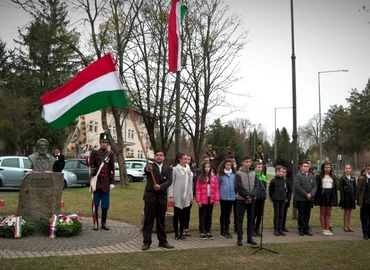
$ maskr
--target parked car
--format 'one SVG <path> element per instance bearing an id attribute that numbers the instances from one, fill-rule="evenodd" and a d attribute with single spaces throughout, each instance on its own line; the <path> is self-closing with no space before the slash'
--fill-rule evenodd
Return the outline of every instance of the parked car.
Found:
<path id="1" fill-rule="evenodd" d="M 65 160 L 65 165 L 64 170 L 74 173 L 77 177 L 77 184 L 89 186 L 90 182 L 89 170 L 88 168 L 87 161 L 84 159 L 67 159 L 69 160 Z"/>
<path id="2" fill-rule="evenodd" d="M 145 173 L 144 175 L 143 169 L 141 170 L 137 170 L 129 168 L 127 162 L 126 163 L 126 170 L 127 174 L 128 182 L 142 182 L 146 180 Z M 115 180 L 116 182 L 120 182 L 120 178 L 119 171 L 118 163 L 115 163 Z"/>
<path id="3" fill-rule="evenodd" d="M 31 167 L 31 163 L 27 157 L 21 156 L 2 156 L 0 159 L 0 187 L 5 187 L 20 188 L 22 181 L 23 177 L 27 172 L 32 171 Z M 77 178 L 75 174 L 63 170 L 65 187 L 71 187 L 77 185 Z"/>

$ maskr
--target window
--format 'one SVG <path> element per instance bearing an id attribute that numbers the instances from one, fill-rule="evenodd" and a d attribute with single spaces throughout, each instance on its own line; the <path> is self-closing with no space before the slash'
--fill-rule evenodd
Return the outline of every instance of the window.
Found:
<path id="1" fill-rule="evenodd" d="M 98 122 L 95 122 L 94 131 L 94 132 L 98 132 Z"/>
<path id="2" fill-rule="evenodd" d="M 29 169 L 31 169 L 32 165 L 29 159 L 27 158 L 23 158 L 23 160 L 24 168 Z"/>
<path id="3" fill-rule="evenodd" d="M 19 158 L 7 158 L 2 161 L 1 165 L 5 167 L 10 167 L 19 168 L 20 166 L 19 162 Z"/>
<path id="4" fill-rule="evenodd" d="M 93 132 L 93 129 L 94 123 L 95 122 L 91 121 L 89 123 L 89 131 L 92 132 Z"/>
<path id="5" fill-rule="evenodd" d="M 78 168 L 78 161 L 76 160 L 72 160 L 70 161 L 66 161 L 65 165 L 65 169 L 69 169 Z"/>

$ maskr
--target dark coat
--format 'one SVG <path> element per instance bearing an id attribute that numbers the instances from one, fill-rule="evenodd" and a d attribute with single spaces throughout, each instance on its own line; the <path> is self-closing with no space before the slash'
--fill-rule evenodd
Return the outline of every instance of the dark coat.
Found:
<path id="1" fill-rule="evenodd" d="M 357 202 L 357 206 L 358 204 L 361 209 L 364 205 L 364 202 L 367 185 L 367 184 L 370 179 L 368 179 L 366 175 L 361 175 L 358 179 L 358 181 L 356 190 L 358 198 Z"/>
<path id="2" fill-rule="evenodd" d="M 169 166 L 163 163 L 162 168 L 160 173 L 159 168 L 156 163 L 152 163 L 153 171 L 154 176 L 157 184 L 161 186 L 161 188 L 158 192 L 154 188 L 154 182 L 150 171 L 145 168 L 145 173 L 147 176 L 147 182 L 144 193 L 143 200 L 150 203 L 157 202 L 161 204 L 167 204 L 167 189 L 171 186 L 172 182 L 172 167 Z"/>
<path id="3" fill-rule="evenodd" d="M 317 191 L 315 195 L 314 202 L 315 205 L 323 206 L 325 205 L 324 202 L 323 194 L 325 190 L 326 189 L 322 187 L 322 178 L 319 173 L 316 177 Z M 333 176 L 333 178 L 332 199 L 331 206 L 336 206 L 338 205 L 337 180 L 336 176 Z"/>
<path id="4" fill-rule="evenodd" d="M 53 171 L 56 172 L 60 172 L 64 169 L 65 163 L 65 159 L 64 155 L 60 154 L 56 155 L 55 156 L 55 160 L 53 166 Z"/>
<path id="5" fill-rule="evenodd" d="M 298 201 L 314 201 L 314 197 L 316 193 L 317 189 L 317 185 L 313 175 L 309 172 L 307 176 L 300 171 L 296 174 L 296 175 L 294 179 L 293 189 L 294 197 L 294 202 Z M 307 195 L 309 192 L 312 196 L 309 200 L 307 199 Z"/>
<path id="6" fill-rule="evenodd" d="M 97 182 L 96 185 L 96 189 L 104 189 L 102 190 L 106 193 L 110 193 L 110 184 L 114 184 L 115 183 L 115 179 L 114 172 L 115 174 L 114 154 L 110 151 L 107 161 L 103 166 L 98 176 Z M 105 149 L 98 149 L 100 150 L 96 150 L 92 151 L 90 158 L 90 162 L 91 168 L 96 168 L 92 170 L 96 175 L 102 161 L 101 154 L 103 157 L 109 152 Z"/>
<path id="7" fill-rule="evenodd" d="M 279 177 L 277 176 L 271 180 L 269 187 L 269 195 L 272 200 L 281 201 L 285 201 L 286 199 L 286 190 L 287 184 L 286 180 L 282 177 Z"/>

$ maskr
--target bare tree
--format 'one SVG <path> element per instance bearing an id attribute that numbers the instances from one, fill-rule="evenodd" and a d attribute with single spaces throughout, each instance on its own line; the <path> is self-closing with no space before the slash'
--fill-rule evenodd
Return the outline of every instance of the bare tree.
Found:
<path id="1" fill-rule="evenodd" d="M 299 127 L 299 137 L 298 135 L 299 140 L 299 144 L 301 149 L 306 151 L 310 149 L 316 149 L 317 151 L 319 144 L 319 116 L 320 115 L 316 114 L 314 116 L 309 119 L 306 125 Z"/>
<path id="2" fill-rule="evenodd" d="M 168 12 L 170 9 L 170 1 L 158 0 L 147 0 L 140 11 L 138 18 L 138 24 L 134 31 L 133 39 L 129 49 L 125 52 L 126 65 L 125 82 L 131 94 L 133 104 L 139 110 L 141 114 L 148 133 L 152 148 L 156 149 L 160 148 L 165 153 L 167 153 L 173 141 L 175 116 L 174 105 L 175 99 L 174 82 L 174 78 L 167 70 L 167 40 Z"/>
<path id="3" fill-rule="evenodd" d="M 185 91 L 182 97 L 184 103 L 182 123 L 185 131 L 190 135 L 193 142 L 195 160 L 199 162 L 205 142 L 205 135 L 207 127 L 207 117 L 216 107 L 223 106 L 234 107 L 228 103 L 225 97 L 229 88 L 239 79 L 237 76 L 239 64 L 237 58 L 239 54 L 246 44 L 247 32 L 241 29 L 241 18 L 235 15 L 228 16 L 229 7 L 221 0 L 210 0 L 210 1 L 198 0 L 188 2 L 189 11 L 186 17 L 184 27 L 184 56 L 186 59 L 186 63 L 182 72 L 182 84 Z"/>

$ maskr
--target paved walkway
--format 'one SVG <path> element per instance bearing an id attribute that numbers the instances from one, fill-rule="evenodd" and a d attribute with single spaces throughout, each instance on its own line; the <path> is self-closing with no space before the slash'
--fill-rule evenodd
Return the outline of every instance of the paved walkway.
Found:
<path id="1" fill-rule="evenodd" d="M 47 236 L 37 235 L 14 239 L 1 238 L 0 251 L 0 259 L 9 258 L 29 258 L 56 256 L 66 256 L 92 254 L 140 252 L 162 251 L 167 250 L 158 247 L 157 237 L 153 233 L 153 243 L 149 251 L 142 251 L 142 236 L 140 228 L 121 222 L 108 220 L 111 231 L 93 231 L 92 218 L 82 217 L 83 231 L 77 236 L 66 238 L 61 238 L 49 239 Z M 306 236 L 302 237 L 297 234 L 297 229 L 295 228 L 287 232 L 287 236 L 273 236 L 271 228 L 264 231 L 263 244 L 280 243 L 326 241 L 337 241 L 341 240 L 356 241 L 363 240 L 360 228 L 354 228 L 355 232 L 345 232 L 340 228 L 334 228 L 334 236 L 325 236 L 321 234 L 321 229 L 313 228 L 313 236 Z M 236 246 L 236 234 L 233 235 L 233 239 L 222 239 L 214 231 L 214 240 L 203 240 L 199 238 L 199 233 L 192 231 L 192 236 L 184 240 L 175 240 L 173 233 L 168 234 L 168 242 L 176 247 L 172 250 L 182 250 L 198 248 L 221 247 Z M 260 244 L 260 238 L 256 236 L 255 240 Z M 246 245 L 246 239 L 244 239 L 244 245 Z"/>

